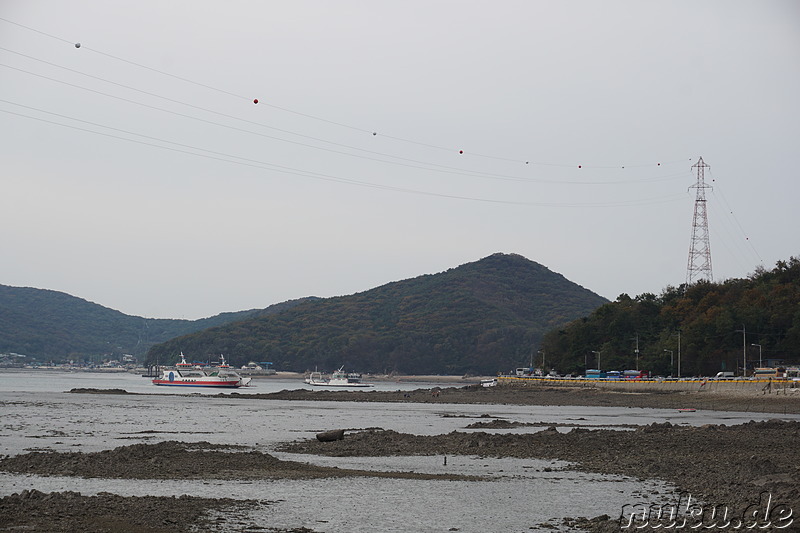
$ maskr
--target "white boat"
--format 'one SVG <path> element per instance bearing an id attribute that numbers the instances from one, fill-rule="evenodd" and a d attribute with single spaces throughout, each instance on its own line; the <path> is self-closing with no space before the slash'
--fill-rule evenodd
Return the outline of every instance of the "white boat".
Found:
<path id="1" fill-rule="evenodd" d="M 218 365 L 216 366 L 219 368 L 223 368 L 227 369 L 231 368 L 229 364 L 226 362 L 223 354 L 220 354 L 220 361 Z"/>
<path id="2" fill-rule="evenodd" d="M 162 377 L 151 380 L 154 385 L 171 386 L 198 387 L 236 388 L 250 385 L 252 378 L 244 378 L 229 367 L 212 368 L 208 369 L 195 367 L 185 361 L 185 356 L 181 352 L 181 362 L 177 364 L 175 369 L 166 369 L 162 371 Z"/>
<path id="3" fill-rule="evenodd" d="M 345 373 L 342 366 L 338 370 L 333 373 L 328 381 L 328 386 L 349 387 L 371 387 L 373 384 L 363 383 L 361 380 L 361 375 L 357 373 Z"/>
<path id="4" fill-rule="evenodd" d="M 308 384 L 314 386 L 339 387 L 357 387 L 361 388 L 374 386 L 371 384 L 361 382 L 361 375 L 357 373 L 345 373 L 342 366 L 338 370 L 332 373 L 329 379 L 325 379 L 320 372 L 312 372 L 305 381 Z"/>
<path id="5" fill-rule="evenodd" d="M 487 388 L 496 386 L 498 381 L 497 378 L 492 378 L 490 379 L 482 379 L 480 383 L 482 387 L 486 387 Z"/>
<path id="6" fill-rule="evenodd" d="M 188 363 L 185 359 L 183 352 L 180 353 L 181 361 L 175 365 L 179 369 L 188 369 L 193 368 L 194 365 L 192 363 Z"/>
<path id="7" fill-rule="evenodd" d="M 322 373 L 315 371 L 310 374 L 305 380 L 305 383 L 315 386 L 323 386 L 328 384 L 328 380 L 323 377 Z"/>

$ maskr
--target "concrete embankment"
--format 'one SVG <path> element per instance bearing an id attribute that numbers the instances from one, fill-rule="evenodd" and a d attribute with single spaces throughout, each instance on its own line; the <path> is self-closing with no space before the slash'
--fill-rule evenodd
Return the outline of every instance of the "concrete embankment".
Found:
<path id="1" fill-rule="evenodd" d="M 724 380 L 701 379 L 675 380 L 607 380 L 585 379 L 565 379 L 507 376 L 498 377 L 498 384 L 506 386 L 535 387 L 549 386 L 587 388 L 618 392 L 718 392 L 728 394 L 734 394 L 741 393 L 751 395 L 758 393 L 769 394 L 800 394 L 800 382 L 788 380 L 756 380 L 746 379 Z"/>

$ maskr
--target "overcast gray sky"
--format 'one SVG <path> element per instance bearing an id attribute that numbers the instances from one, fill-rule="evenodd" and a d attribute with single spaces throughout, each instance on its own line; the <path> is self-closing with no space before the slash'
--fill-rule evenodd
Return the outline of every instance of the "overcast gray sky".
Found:
<path id="1" fill-rule="evenodd" d="M 438 272 L 499 252 L 521 254 L 608 298 L 661 290 L 685 281 L 694 202 L 692 166 L 701 155 L 707 164 L 709 230 L 715 281 L 742 276 L 800 254 L 798 162 L 800 138 L 800 2 L 793 1 L 385 1 L 73 1 L 0 0 L 0 284 L 60 290 L 136 316 L 194 319 L 313 295 L 324 297 L 360 292 L 388 282 Z"/>

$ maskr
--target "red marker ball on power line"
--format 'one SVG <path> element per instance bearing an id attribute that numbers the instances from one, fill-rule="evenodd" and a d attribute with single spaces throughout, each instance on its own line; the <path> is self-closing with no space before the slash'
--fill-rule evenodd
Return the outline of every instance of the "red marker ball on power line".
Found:
<path id="1" fill-rule="evenodd" d="M 254 99 L 253 102 L 254 104 L 258 104 L 258 99 Z"/>
<path id="2" fill-rule="evenodd" d="M 578 168 L 582 168 L 582 166 L 580 165 L 578 165 Z"/>
<path id="3" fill-rule="evenodd" d="M 459 150 L 459 154 L 463 154 L 463 150 Z"/>

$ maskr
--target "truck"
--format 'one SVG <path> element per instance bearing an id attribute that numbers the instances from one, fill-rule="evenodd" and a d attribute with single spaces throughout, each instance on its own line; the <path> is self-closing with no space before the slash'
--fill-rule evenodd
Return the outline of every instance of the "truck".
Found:
<path id="1" fill-rule="evenodd" d="M 786 376 L 786 369 L 782 367 L 774 368 L 764 367 L 762 368 L 755 368 L 752 375 L 753 379 L 785 378 Z"/>

